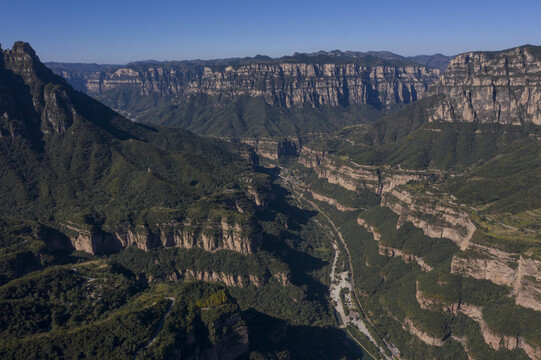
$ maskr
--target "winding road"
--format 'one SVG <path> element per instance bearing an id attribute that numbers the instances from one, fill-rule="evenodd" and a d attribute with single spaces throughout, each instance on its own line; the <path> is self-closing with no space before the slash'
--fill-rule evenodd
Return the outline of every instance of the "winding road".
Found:
<path id="1" fill-rule="evenodd" d="M 377 333 L 374 326 L 369 319 L 360 302 L 355 292 L 353 270 L 350 253 L 346 243 L 337 227 L 327 214 L 316 204 L 297 192 L 296 189 L 292 189 L 292 193 L 297 201 L 301 203 L 304 201 L 310 205 L 326 218 L 332 229 L 330 233 L 335 254 L 333 261 L 331 273 L 331 278 L 330 295 L 336 310 L 340 316 L 343 324 L 351 323 L 373 343 L 379 349 L 379 357 L 371 353 L 346 329 L 346 332 L 371 356 L 376 359 L 382 357 L 388 360 L 392 360 L 379 345 L 362 319 L 351 314 L 346 314 L 340 296 L 341 289 L 345 288 L 349 289 L 349 293 L 344 296 L 348 307 L 354 309 L 355 306 L 352 300 L 351 295 L 353 294 L 361 311 L 375 333 Z M 338 273 L 340 279 L 336 280 L 336 268 L 340 254 L 340 250 L 336 238 L 338 238 L 346 252 L 349 271 Z M 385 342 L 385 339 L 377 334 L 391 353 L 396 353 L 397 350 Z M 317 222 L 321 227 L 326 228 L 318 222 Z"/>
<path id="2" fill-rule="evenodd" d="M 136 359 L 140 351 L 145 349 L 152 345 L 156 340 L 163 327 L 166 318 L 170 312 L 174 304 L 176 299 L 173 297 L 168 297 L 169 302 L 170 302 L 166 312 L 160 321 L 158 326 L 149 340 L 146 345 L 137 350 L 135 354 L 134 355 L 133 360 L 137 360 Z"/>

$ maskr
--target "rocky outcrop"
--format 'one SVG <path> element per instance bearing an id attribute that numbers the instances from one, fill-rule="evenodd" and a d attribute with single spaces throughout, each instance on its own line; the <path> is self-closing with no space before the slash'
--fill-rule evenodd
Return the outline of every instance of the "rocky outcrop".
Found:
<path id="1" fill-rule="evenodd" d="M 434 238 L 447 238 L 459 245 L 462 250 L 466 249 L 476 229 L 476 227 L 470 219 L 467 213 L 437 204 L 423 202 L 405 190 L 393 189 L 382 194 L 381 206 L 386 206 L 399 215 L 397 227 L 399 227 L 406 222 L 410 222 L 418 228 L 422 229 L 425 235 Z"/>
<path id="2" fill-rule="evenodd" d="M 460 308 L 461 312 L 469 317 L 479 324 L 485 342 L 495 350 L 504 349 L 513 350 L 518 348 L 523 350 L 532 359 L 537 360 L 541 359 L 541 347 L 535 347 L 529 344 L 520 336 L 509 336 L 497 334 L 491 331 L 482 317 L 482 307 L 466 304 L 462 304 Z"/>
<path id="3" fill-rule="evenodd" d="M 196 336 L 195 332 L 189 333 L 185 342 L 178 344 L 178 348 L 170 349 L 173 358 L 180 358 L 188 360 L 234 360 L 240 358 L 249 351 L 249 338 L 248 327 L 238 311 L 236 311 L 217 318 L 207 325 L 209 332 L 209 338 L 205 343 L 201 343 L 200 336 Z M 209 310 L 201 309 L 202 312 Z"/>
<path id="4" fill-rule="evenodd" d="M 267 281 L 254 275 L 249 275 L 245 276 L 241 275 L 233 275 L 222 272 L 206 271 L 200 271 L 188 269 L 180 269 L 166 276 L 169 281 L 176 281 L 184 279 L 187 280 L 192 280 L 192 279 L 216 283 L 221 282 L 228 286 L 243 288 L 251 284 L 258 287 L 265 283 Z"/>
<path id="5" fill-rule="evenodd" d="M 539 47 L 529 46 L 525 46 L 498 52 L 470 52 L 456 56 L 450 63 L 446 71 L 430 88 L 428 95 L 445 94 L 445 98 L 429 110 L 429 121 L 464 122 L 493 123 L 506 124 L 521 124 L 528 123 L 541 124 L 541 82 L 541 59 Z"/>
<path id="6" fill-rule="evenodd" d="M 439 338 L 434 337 L 430 335 L 416 327 L 411 319 L 405 318 L 403 325 L 404 329 L 424 342 L 429 345 L 436 346 L 440 347 L 444 345 L 444 340 Z"/>
<path id="7" fill-rule="evenodd" d="M 374 226 L 370 225 L 364 218 L 357 218 L 357 223 L 362 226 L 373 235 L 374 240 L 378 241 L 378 250 L 379 254 L 384 256 L 391 257 L 400 257 L 407 263 L 415 262 L 420 266 L 423 271 L 432 271 L 433 269 L 430 265 L 426 264 L 426 263 L 422 257 L 412 254 L 410 254 L 399 249 L 397 249 L 381 243 L 379 243 L 381 239 L 381 234 L 376 230 Z"/>
<path id="8" fill-rule="evenodd" d="M 541 348 L 530 345 L 521 336 L 514 336 L 500 335 L 492 331 L 483 319 L 482 315 L 483 307 L 462 303 L 454 303 L 448 304 L 437 299 L 426 297 L 420 289 L 417 281 L 416 286 L 416 298 L 421 308 L 429 310 L 440 310 L 454 315 L 461 313 L 469 317 L 479 324 L 481 333 L 485 342 L 495 350 L 504 349 L 513 350 L 518 348 L 523 349 L 528 356 L 532 359 L 541 359 Z M 461 340 L 459 342 L 465 345 Z M 458 341 L 461 339 L 454 339 Z"/>
<path id="9" fill-rule="evenodd" d="M 420 282 L 416 281 L 416 299 L 418 303 L 422 309 L 430 310 L 434 311 L 435 310 L 440 310 L 446 313 L 452 314 L 456 315 L 460 309 L 461 304 L 457 303 L 453 303 L 449 304 L 446 302 L 440 300 L 425 296 L 423 292 L 419 287 L 419 283 Z"/>
<path id="10" fill-rule="evenodd" d="M 290 275 L 291 274 L 278 272 L 273 274 L 268 274 L 264 276 L 258 276 L 250 274 L 236 275 L 228 274 L 223 272 L 207 270 L 178 269 L 165 277 L 168 281 L 191 280 L 198 280 L 216 283 L 221 282 L 228 286 L 243 288 L 252 285 L 259 287 L 267 284 L 271 276 L 277 280 L 282 286 L 287 286 L 291 284 Z M 156 281 L 157 279 L 151 276 L 148 279 L 148 281 Z"/>
<path id="11" fill-rule="evenodd" d="M 280 140 L 260 138 L 243 138 L 241 141 L 253 147 L 254 150 L 257 155 L 273 160 L 277 160 L 283 156 L 292 155 L 298 155 L 302 146 L 302 140 L 298 138 L 295 139 L 291 138 L 285 138 Z"/>
<path id="12" fill-rule="evenodd" d="M 299 161 L 303 165 L 314 170 L 320 178 L 326 178 L 329 183 L 337 184 L 351 191 L 368 190 L 381 195 L 381 205 L 386 206 L 399 215 L 398 227 L 407 222 L 411 222 L 415 226 L 423 230 L 426 235 L 435 238 L 447 238 L 458 244 L 462 249 L 466 249 L 476 228 L 467 213 L 437 204 L 431 204 L 423 203 L 408 192 L 397 187 L 412 181 L 419 181 L 425 179 L 427 174 L 421 172 L 381 168 L 358 165 L 350 161 L 341 161 L 323 151 L 314 150 L 307 147 L 303 147 Z"/>
<path id="13" fill-rule="evenodd" d="M 366 220 L 360 217 L 358 218 L 357 219 L 357 223 L 363 227 L 369 232 L 373 235 L 374 240 L 378 241 L 378 243 L 381 239 L 381 234 L 377 231 L 375 227 L 369 224 L 368 223 Z"/>
<path id="14" fill-rule="evenodd" d="M 365 66 L 354 63 L 319 64 L 305 63 L 300 61 L 277 63 L 263 62 L 245 65 L 208 66 L 192 64 L 142 64 L 92 73 L 74 72 L 61 70 L 57 72 L 69 81 L 73 80 L 75 85 L 81 86 L 82 80 L 88 94 L 100 94 L 119 87 L 131 87 L 138 90 L 141 95 L 156 94 L 160 96 L 180 96 L 204 93 L 205 94 L 230 98 L 243 95 L 263 97 L 269 104 L 281 107 L 306 106 L 316 107 L 325 105 L 336 106 L 344 106 L 352 104 L 369 104 L 381 109 L 390 108 L 398 104 L 406 104 L 421 98 L 427 90 L 430 83 L 439 75 L 440 71 L 419 65 L 387 66 L 383 65 Z"/>
<path id="15" fill-rule="evenodd" d="M 273 277 L 277 279 L 283 286 L 287 286 L 291 284 L 291 280 L 290 275 L 289 273 L 283 273 L 279 272 L 274 274 L 273 273 Z"/>
<path id="16" fill-rule="evenodd" d="M 376 193 L 380 195 L 393 189 L 399 185 L 405 184 L 410 181 L 418 181 L 424 179 L 425 175 L 419 172 L 411 171 L 407 171 L 389 170 L 372 166 L 359 165 L 349 161 L 343 161 L 338 159 L 324 151 L 319 151 L 304 146 L 301 151 L 299 162 L 306 167 L 314 170 L 319 178 L 325 178 L 330 183 L 339 185 L 348 190 L 354 191 L 363 190 L 368 190 Z"/>
<path id="17" fill-rule="evenodd" d="M 224 249 L 238 252 L 242 254 L 249 254 L 259 249 L 262 239 L 262 233 L 255 230 L 252 224 L 238 224 L 230 223 L 223 218 L 221 220 L 202 224 L 192 223 L 188 220 L 182 223 L 172 221 L 167 224 L 160 225 L 157 231 L 153 232 L 143 227 L 114 232 L 110 233 L 97 229 L 82 227 L 67 221 L 62 223 L 63 228 L 70 239 L 74 248 L 93 254 L 103 254 L 122 249 L 130 246 L 134 246 L 144 250 L 160 246 L 189 248 L 198 247 L 211 252 Z"/>
<path id="18" fill-rule="evenodd" d="M 378 249 L 379 254 L 390 257 L 400 257 L 407 263 L 414 262 L 420 266 L 423 271 L 431 271 L 434 269 L 424 261 L 423 258 L 412 254 L 409 254 L 399 249 L 393 248 L 387 245 L 379 244 Z"/>
<path id="19" fill-rule="evenodd" d="M 358 209 L 351 207 L 349 207 L 345 206 L 341 204 L 335 199 L 318 193 L 312 190 L 309 190 L 309 192 L 314 199 L 319 201 L 324 202 L 336 208 L 337 210 L 342 211 L 353 211 Z"/>
<path id="20" fill-rule="evenodd" d="M 210 331 L 210 335 L 212 343 L 211 347 L 204 350 L 192 357 L 186 359 L 209 360 L 236 360 L 249 351 L 249 339 L 248 328 L 246 324 L 242 319 L 240 314 L 235 314 L 229 317 L 220 317 L 213 321 Z"/>
<path id="21" fill-rule="evenodd" d="M 11 49 L 0 51 L 0 93 L 1 97 L 0 104 L 0 137 L 8 134 L 12 136 L 25 134 L 29 131 L 36 131 L 36 127 L 41 127 L 42 133 L 63 132 L 70 127 L 77 113 L 72 103 L 70 93 L 71 89 L 61 77 L 57 76 L 42 64 L 34 51 L 28 43 L 16 42 Z"/>
<path id="22" fill-rule="evenodd" d="M 514 254 L 488 247 L 479 245 L 472 245 L 468 252 L 455 254 L 452 261 L 451 268 L 452 273 L 468 276 L 478 279 L 484 279 L 489 280 L 496 284 L 508 286 L 512 288 L 516 304 L 539 311 L 541 311 L 541 261 L 532 259 L 518 254 Z"/>

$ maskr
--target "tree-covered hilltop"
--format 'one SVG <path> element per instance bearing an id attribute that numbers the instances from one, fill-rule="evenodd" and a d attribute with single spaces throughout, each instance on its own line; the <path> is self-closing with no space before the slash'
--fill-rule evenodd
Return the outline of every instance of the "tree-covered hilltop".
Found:
<path id="1" fill-rule="evenodd" d="M 0 130 L 1 167 L 0 182 L 2 187 L 0 217 L 18 218 L 38 222 L 61 231 L 73 238 L 77 232 L 86 231 L 94 237 L 101 233 L 112 234 L 128 230 L 141 234 L 156 233 L 161 224 L 182 223 L 197 228 L 207 221 L 226 221 L 232 223 L 254 223 L 253 214 L 256 206 L 265 206 L 270 188 L 268 176 L 255 172 L 249 161 L 251 154 L 246 147 L 232 145 L 218 140 L 204 139 L 182 129 L 165 129 L 140 125 L 131 122 L 90 97 L 75 91 L 43 65 L 27 43 L 15 43 L 13 49 L 2 51 L 0 63 L 0 92 L 2 96 Z"/>

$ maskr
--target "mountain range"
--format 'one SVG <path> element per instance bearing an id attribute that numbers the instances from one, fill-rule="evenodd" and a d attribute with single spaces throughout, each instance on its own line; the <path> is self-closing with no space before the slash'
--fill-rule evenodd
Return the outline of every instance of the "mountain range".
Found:
<path id="1" fill-rule="evenodd" d="M 408 58 L 387 52 L 320 52 L 273 59 L 265 56 L 207 61 L 137 62 L 126 65 L 52 64 L 50 70 L 27 43 L 19 42 L 0 52 L 0 189 L 0 314 L 0 356 L 7 358 L 48 358 L 251 359 L 340 358 L 541 359 L 541 141 L 541 47 L 527 45 L 495 52 L 468 52 L 451 59 L 442 55 Z"/>

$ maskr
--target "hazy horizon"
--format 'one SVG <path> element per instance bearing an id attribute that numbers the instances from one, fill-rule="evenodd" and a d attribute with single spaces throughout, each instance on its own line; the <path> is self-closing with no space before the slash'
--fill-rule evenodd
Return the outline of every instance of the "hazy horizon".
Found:
<path id="1" fill-rule="evenodd" d="M 254 57 L 259 54 L 275 58 L 290 55 L 296 52 L 309 53 L 320 51 L 388 51 L 404 56 L 442 54 L 450 56 L 469 51 L 494 51 L 528 44 L 537 45 L 541 36 L 541 23 L 536 19 L 541 10 L 541 3 L 534 1 L 472 1 L 459 0 L 448 4 L 424 0 L 407 3 L 399 1 L 345 1 L 337 5 L 321 0 L 288 2 L 281 0 L 269 4 L 244 1 L 221 2 L 217 1 L 156 1 L 151 3 L 140 1 L 126 1 L 81 3 L 62 0 L 52 4 L 22 0 L 4 4 L 6 17 L 0 24 L 0 42 L 3 48 L 9 48 L 17 40 L 29 42 L 44 62 L 67 62 L 109 64 L 125 64 L 131 62 L 152 60 L 163 61 Z"/>

